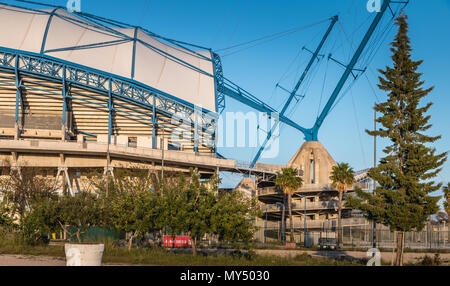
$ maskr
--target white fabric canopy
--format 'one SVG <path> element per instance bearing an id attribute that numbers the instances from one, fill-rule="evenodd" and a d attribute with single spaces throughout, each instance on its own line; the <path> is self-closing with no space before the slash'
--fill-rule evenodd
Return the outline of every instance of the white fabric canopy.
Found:
<path id="1" fill-rule="evenodd" d="M 197 51 L 197 53 L 203 55 L 206 59 L 188 50 L 162 42 L 140 29 L 116 28 L 111 27 L 101 28 L 97 24 L 68 13 L 62 9 L 55 10 L 53 17 L 49 14 L 54 10 L 43 10 L 37 11 L 12 7 L 7 5 L 0 4 L 0 46 L 8 48 L 36 53 L 41 53 L 42 48 L 44 54 L 67 61 L 86 66 L 135 80 L 211 111 L 215 111 L 215 88 L 213 74 L 214 65 L 209 59 L 213 58 L 209 51 Z M 134 41 L 135 35 L 138 40 Z"/>

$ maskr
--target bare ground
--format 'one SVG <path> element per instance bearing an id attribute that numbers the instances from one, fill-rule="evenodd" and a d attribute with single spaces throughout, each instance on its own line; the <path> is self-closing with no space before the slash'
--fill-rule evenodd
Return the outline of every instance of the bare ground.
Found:
<path id="1" fill-rule="evenodd" d="M 305 252 L 310 255 L 314 257 L 326 257 L 336 259 L 342 258 L 349 259 L 370 259 L 370 257 L 366 256 L 366 252 L 356 251 L 315 251 L 293 250 L 255 250 L 256 253 L 262 255 L 272 255 L 284 257 L 295 257 L 296 255 L 300 255 Z M 434 259 L 434 253 L 404 253 L 403 256 L 404 263 L 417 263 L 423 259 L 426 255 Z M 443 265 L 450 265 L 450 253 L 439 253 Z M 392 252 L 381 252 L 381 259 L 386 262 L 391 262 L 392 256 Z"/>
<path id="2" fill-rule="evenodd" d="M 59 258 L 50 257 L 42 256 L 37 256 L 15 255 L 0 255 L 0 266 L 65 266 L 66 264 L 65 259 Z"/>
<path id="3" fill-rule="evenodd" d="M 344 258 L 345 259 L 361 259 L 368 258 L 365 252 L 353 251 L 315 251 L 293 250 L 256 250 L 255 253 L 262 255 L 271 255 L 285 257 L 293 257 L 306 253 L 314 257 L 326 257 L 336 259 Z M 65 266 L 66 263 L 64 258 L 60 258 L 43 256 L 15 255 L 0 255 L 0 266 Z M 404 263 L 416 263 L 426 255 L 430 256 L 432 258 L 434 257 L 434 253 L 404 253 Z M 450 253 L 441 253 L 440 257 L 444 265 L 450 265 Z M 386 262 L 390 262 L 392 257 L 392 252 L 382 252 L 381 255 L 382 260 Z M 122 265 L 125 266 L 125 264 L 109 264 L 109 263 L 104 266 Z"/>

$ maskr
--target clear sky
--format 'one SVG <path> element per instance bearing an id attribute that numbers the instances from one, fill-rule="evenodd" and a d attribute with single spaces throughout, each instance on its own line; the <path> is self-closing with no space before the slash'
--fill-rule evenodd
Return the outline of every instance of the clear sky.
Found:
<path id="1" fill-rule="evenodd" d="M 292 28 L 312 24 L 339 13 L 340 23 L 335 28 L 322 52 L 327 55 L 332 52 L 334 58 L 347 64 L 374 16 L 366 10 L 366 0 L 192 0 L 82 0 L 82 11 L 142 26 L 154 32 L 171 38 L 201 45 L 216 50 Z M 377 89 L 377 70 L 391 64 L 389 46 L 396 31 L 394 27 L 389 31 L 390 12 L 387 12 L 374 37 L 380 36 L 379 41 L 369 43 L 369 48 L 379 47 L 369 63 L 367 71 L 352 87 L 326 119 L 319 133 L 319 139 L 337 162 L 349 162 L 357 170 L 373 166 L 373 138 L 365 133 L 364 129 L 373 129 L 373 103 L 385 99 L 385 94 Z M 306 65 L 310 55 L 305 51 L 298 53 L 304 45 L 313 51 L 327 28 L 327 22 L 227 56 L 238 49 L 218 52 L 222 57 L 225 76 L 279 110 L 289 95 L 275 86 L 278 82 L 287 89 L 292 89 Z M 435 103 L 430 110 L 432 127 L 429 135 L 441 134 L 443 138 L 434 145 L 439 152 L 450 151 L 450 121 L 448 116 L 450 104 L 450 55 L 447 51 L 450 47 L 450 0 L 411 0 L 405 11 L 409 17 L 410 31 L 414 60 L 425 60 L 420 69 L 426 87 L 436 87 L 427 100 Z M 312 127 L 320 107 L 324 107 L 344 69 L 325 57 L 312 72 L 314 76 L 306 87 L 299 91 L 307 96 L 287 113 L 290 118 L 304 127 Z M 282 127 L 280 137 L 280 153 L 276 158 L 261 160 L 266 163 L 286 164 L 304 142 L 302 134 L 289 127 Z M 225 156 L 249 162 L 256 152 L 256 148 L 223 148 L 219 151 Z M 247 112 L 252 110 L 228 98 L 226 110 Z M 447 162 L 436 181 L 450 182 L 450 162 Z M 41 0 L 49 4 L 65 5 L 66 0 Z M 378 159 L 382 154 L 382 149 L 387 142 L 379 141 L 377 151 Z M 381 37 L 383 31 L 387 32 L 386 37 Z M 2 0 L 8 3 L 18 2 Z M 361 69 L 367 66 L 357 65 Z"/>

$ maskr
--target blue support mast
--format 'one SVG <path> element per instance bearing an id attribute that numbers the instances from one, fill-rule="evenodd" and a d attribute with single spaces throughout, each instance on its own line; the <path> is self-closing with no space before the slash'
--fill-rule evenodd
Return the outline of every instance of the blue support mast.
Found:
<path id="1" fill-rule="evenodd" d="M 346 82 L 348 78 L 353 71 L 361 55 L 378 25 L 387 9 L 388 9 L 391 2 L 398 3 L 398 1 L 384 0 L 380 10 L 375 17 L 371 25 L 365 35 L 354 55 L 350 62 L 346 67 L 345 71 L 328 101 L 320 115 L 316 120 L 314 126 L 305 133 L 305 141 L 318 141 L 318 132 L 326 117 L 329 113 L 338 96 Z M 407 0 L 406 2 L 401 2 L 407 4 Z"/>
<path id="2" fill-rule="evenodd" d="M 296 85 L 292 91 L 281 112 L 279 116 L 284 116 L 285 113 L 290 105 L 292 101 L 296 96 L 297 92 L 304 81 L 308 73 L 316 59 L 318 59 L 319 54 L 324 44 L 332 30 L 334 26 L 338 20 L 338 16 L 331 17 L 331 22 L 326 32 L 318 46 L 312 56 L 308 64 Z M 267 134 L 267 136 L 250 165 L 250 167 L 254 167 L 271 138 L 273 133 L 278 126 L 279 122 L 275 122 L 275 123 L 272 127 Z"/>
<path id="3" fill-rule="evenodd" d="M 305 73 L 301 78 L 291 94 L 286 104 L 278 117 L 279 121 L 288 125 L 298 130 L 304 134 L 306 141 L 318 141 L 318 132 L 328 114 L 349 77 L 353 72 L 358 61 L 381 20 L 387 10 L 390 9 L 394 17 L 395 17 L 390 6 L 391 3 L 401 3 L 406 5 L 410 2 L 408 0 L 402 1 L 384 0 L 379 11 L 372 22 L 369 28 L 357 49 L 350 62 L 347 66 L 337 85 L 320 115 L 317 119 L 313 127 L 309 129 L 303 127 L 289 119 L 284 114 L 293 98 L 295 97 L 297 91 L 304 79 Z M 223 90 L 223 93 L 259 111 L 268 113 L 269 116 L 276 117 L 277 111 L 238 86 L 225 79 Z M 264 149 L 265 146 L 272 135 L 274 128 L 272 128 L 267 135 L 266 141 L 265 141 L 250 166 L 254 167 Z M 313 63 L 317 55 L 314 55 L 311 60 Z M 327 39 L 325 35 L 323 39 Z M 310 67 L 305 72 L 307 73 Z M 332 27 L 333 23 L 329 26 Z"/>

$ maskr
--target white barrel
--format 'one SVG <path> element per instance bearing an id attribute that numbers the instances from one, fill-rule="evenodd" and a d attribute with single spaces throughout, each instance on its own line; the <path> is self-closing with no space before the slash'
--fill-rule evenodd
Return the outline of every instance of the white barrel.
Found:
<path id="1" fill-rule="evenodd" d="M 101 266 L 102 262 L 102 258 L 104 250 L 104 244 L 65 244 L 66 266 Z"/>

